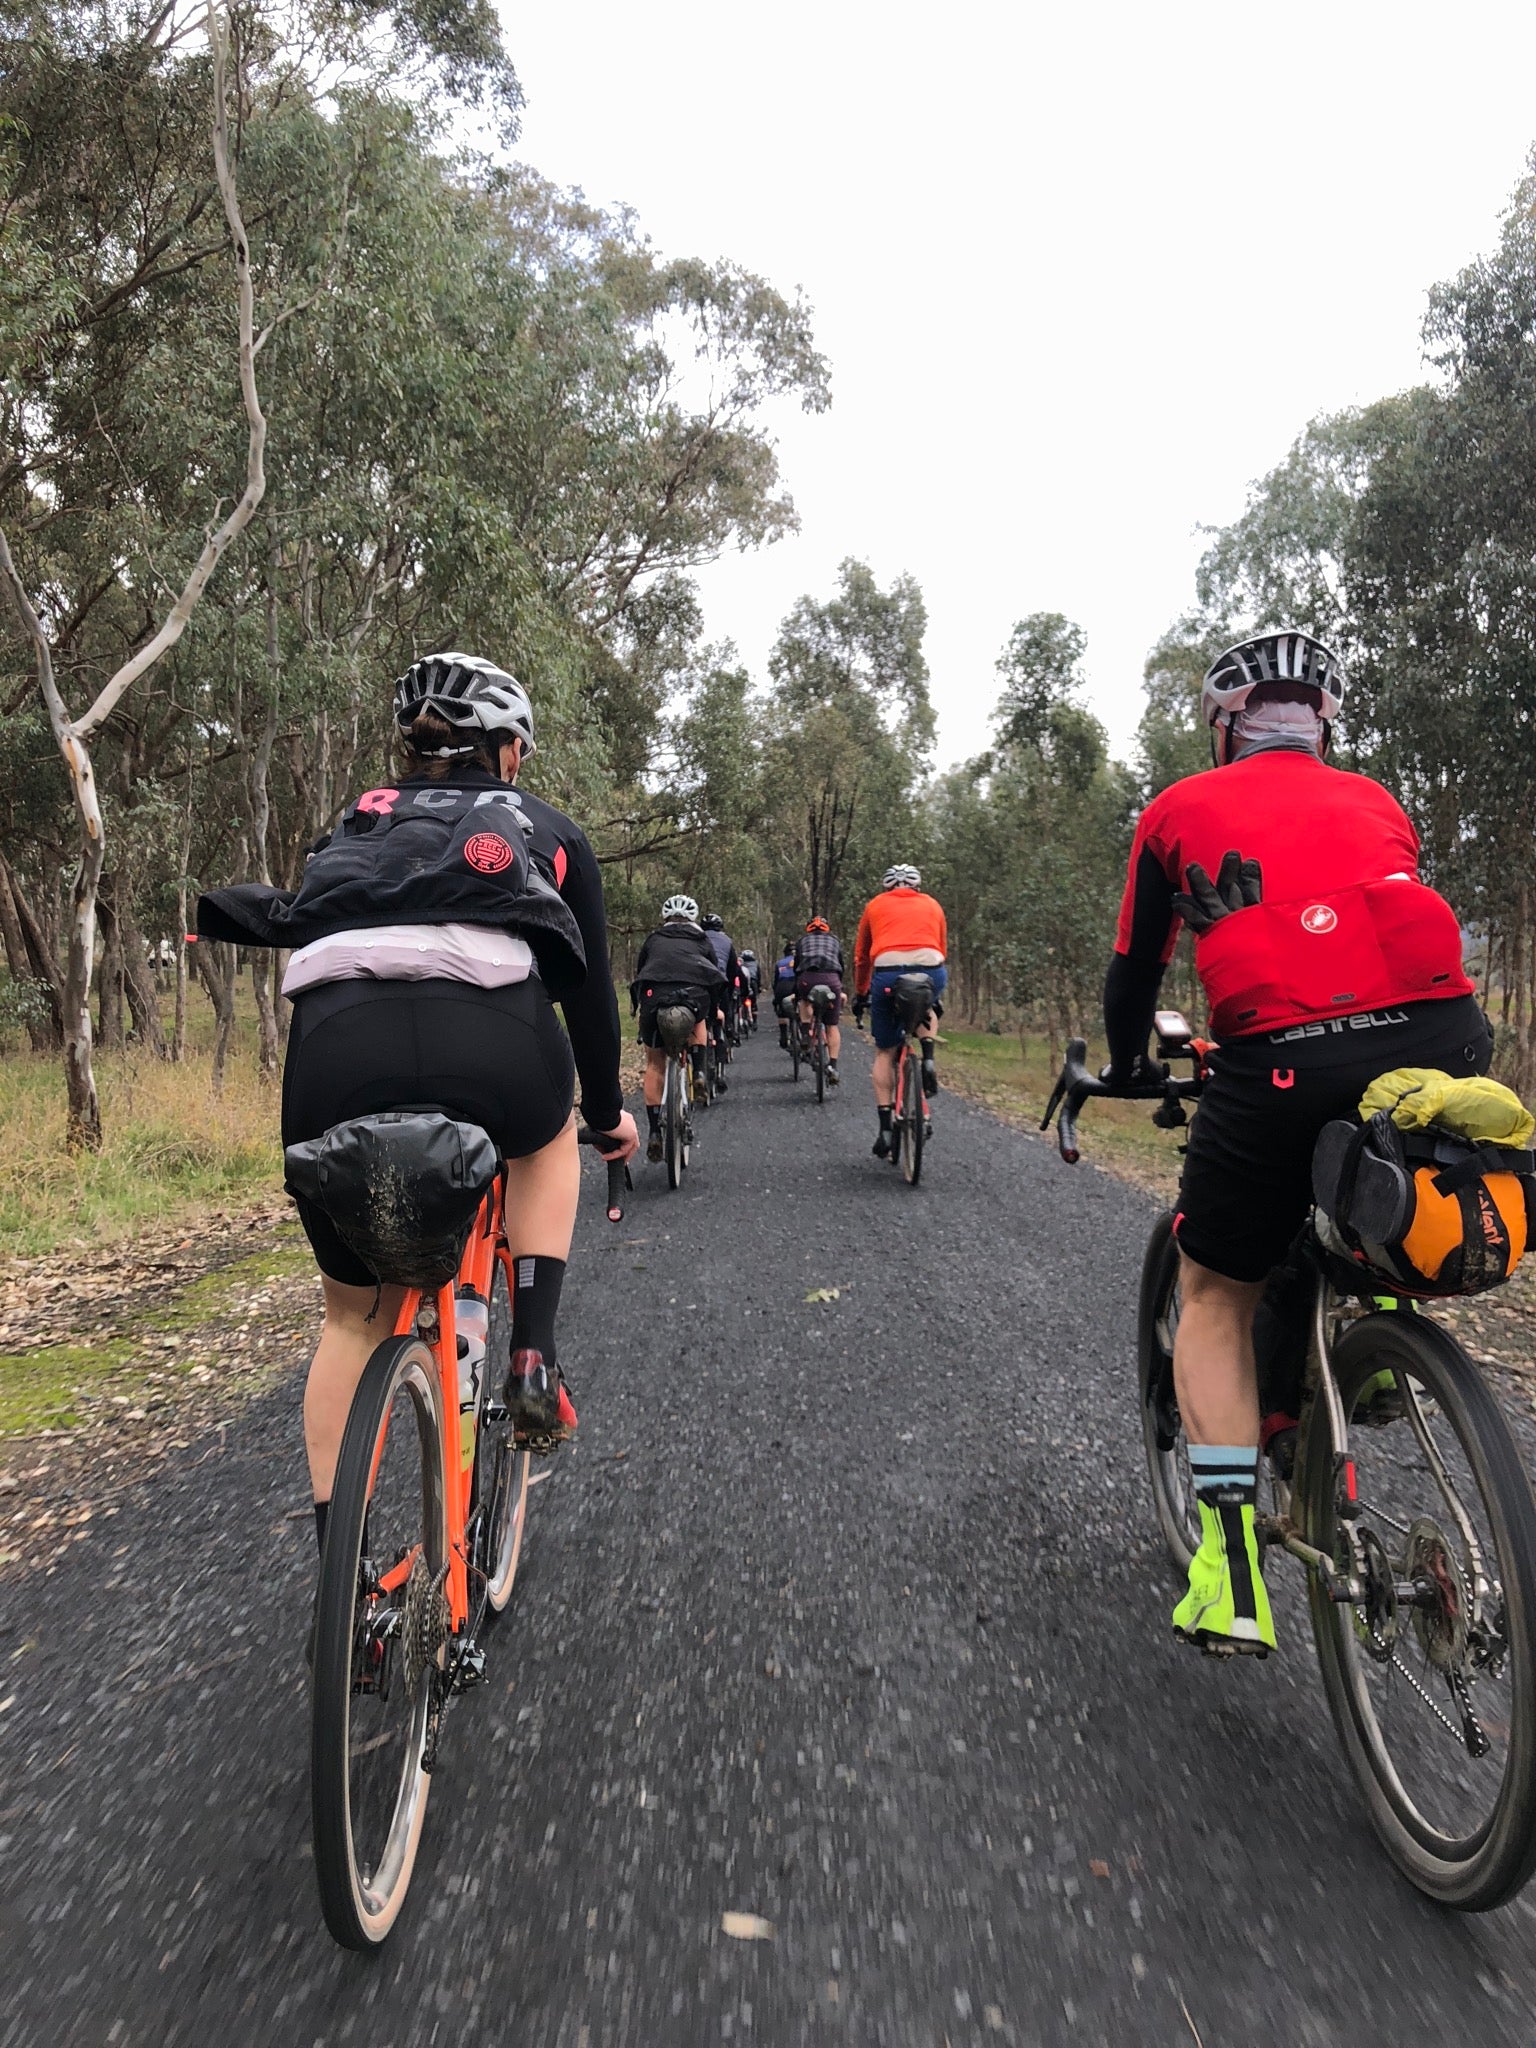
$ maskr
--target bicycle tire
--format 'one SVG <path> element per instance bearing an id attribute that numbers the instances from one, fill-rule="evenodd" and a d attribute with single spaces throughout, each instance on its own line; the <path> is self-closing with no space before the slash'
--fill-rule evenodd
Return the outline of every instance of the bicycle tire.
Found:
<path id="1" fill-rule="evenodd" d="M 819 1106 L 824 1103 L 825 1093 L 826 1042 L 820 1023 L 814 1028 L 813 1047 L 813 1061 L 816 1089 L 816 1101 Z"/>
<path id="2" fill-rule="evenodd" d="M 909 1185 L 917 1186 L 921 1175 L 925 1136 L 926 1120 L 919 1057 L 909 1043 L 902 1056 L 901 1073 L 902 1113 L 905 1129 L 900 1161 L 903 1177 Z"/>
<path id="3" fill-rule="evenodd" d="M 1376 1832 L 1396 1864 L 1419 1889 L 1443 1905 L 1467 1911 L 1487 1910 L 1512 1897 L 1536 1867 L 1536 1504 L 1510 1427 L 1476 1365 L 1446 1329 L 1416 1314 L 1392 1311 L 1368 1316 L 1350 1326 L 1333 1346 L 1334 1369 L 1347 1415 L 1367 1382 L 1384 1370 L 1411 1374 L 1466 1458 L 1494 1551 L 1492 1577 L 1503 1594 L 1496 1610 L 1504 1629 L 1504 1657 L 1491 1675 L 1509 1671 L 1510 1711 L 1500 1714 L 1498 1733 L 1507 1729 L 1507 1758 L 1490 1811 L 1478 1827 L 1459 1837 L 1435 1826 L 1414 1802 L 1389 1749 L 1367 1690 L 1366 1663 L 1384 1669 L 1393 1661 L 1365 1648 L 1362 1609 L 1329 1600 L 1315 1573 L 1309 1574 L 1309 1598 L 1319 1663 L 1334 1722 Z M 1325 1407 L 1314 1401 L 1305 1423 L 1298 1464 L 1297 1498 L 1306 1539 L 1333 1556 L 1337 1522 L 1333 1448 Z M 1468 1784 L 1467 1762 L 1477 1755 L 1462 1739 L 1457 1782 Z M 1366 1481 L 1361 1488 L 1362 1519 L 1371 1514 Z M 1352 1448 L 1375 1431 L 1352 1431 Z M 1410 1742 L 1415 1723 L 1404 1719 Z"/>
<path id="4" fill-rule="evenodd" d="M 418 1848 L 431 1779 L 423 1766 L 434 1688 L 424 1672 L 418 1679 L 407 1735 L 401 1747 L 398 1783 L 380 1854 L 366 1871 L 360 1864 L 353 1771 L 365 1748 L 352 1746 L 353 1703 L 363 1695 L 356 1681 L 364 1533 L 397 1392 L 409 1394 L 420 1456 L 421 1548 L 429 1573 L 442 1571 L 448 1552 L 441 1398 L 436 1359 L 420 1338 L 395 1336 L 375 1348 L 354 1395 L 339 1455 L 320 1571 L 311 1700 L 311 1795 L 315 1870 L 325 1922 L 338 1944 L 369 1951 L 386 1939 L 404 1902 Z"/>
<path id="5" fill-rule="evenodd" d="M 505 1422 L 491 1423 L 486 1417 L 490 1386 L 484 1391 L 476 1453 L 481 1465 L 477 1475 L 477 1498 L 486 1498 L 486 1513 L 477 1544 L 477 1565 L 483 1575 L 487 1613 L 491 1618 L 503 1614 L 509 1602 L 524 1548 L 532 1455 L 514 1445 Z M 498 1257 L 493 1263 L 486 1376 L 489 1383 L 493 1360 L 510 1354 L 511 1312 L 506 1268 Z M 472 1580 L 470 1610 L 475 1606 Z"/>
<path id="6" fill-rule="evenodd" d="M 1187 1573 L 1200 1540 L 1199 1519 L 1172 1381 L 1172 1333 L 1177 1321 L 1177 1306 L 1171 1301 L 1179 1274 L 1178 1249 L 1173 1234 L 1173 1212 L 1168 1211 L 1155 1222 L 1143 1261 L 1138 1314 L 1138 1407 L 1156 1518 L 1172 1563 L 1181 1575 Z"/>
<path id="7" fill-rule="evenodd" d="M 792 1016 L 789 1025 L 789 1046 L 791 1062 L 791 1077 L 794 1082 L 798 1081 L 801 1060 L 800 1027 L 798 1016 Z"/>
<path id="8" fill-rule="evenodd" d="M 669 1188 L 676 1190 L 680 1185 L 686 1161 L 683 1156 L 682 1126 L 683 1108 L 680 1091 L 687 1085 L 687 1068 L 682 1059 L 675 1056 L 669 1060 L 666 1076 L 664 1111 L 664 1154 Z"/>

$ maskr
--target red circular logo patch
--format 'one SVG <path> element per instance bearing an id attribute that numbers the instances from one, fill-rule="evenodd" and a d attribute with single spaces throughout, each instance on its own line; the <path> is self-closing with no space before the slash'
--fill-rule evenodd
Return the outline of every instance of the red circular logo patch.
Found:
<path id="1" fill-rule="evenodd" d="M 1300 916 L 1303 929 L 1312 934 L 1322 935 L 1330 932 L 1336 928 L 1338 921 L 1337 913 L 1328 905 L 1319 903 L 1307 907 Z"/>
<path id="2" fill-rule="evenodd" d="M 514 859 L 513 847 L 503 838 L 492 832 L 482 832 L 471 836 L 465 843 L 464 856 L 469 865 L 481 873 L 492 875 L 501 873 L 511 865 Z"/>

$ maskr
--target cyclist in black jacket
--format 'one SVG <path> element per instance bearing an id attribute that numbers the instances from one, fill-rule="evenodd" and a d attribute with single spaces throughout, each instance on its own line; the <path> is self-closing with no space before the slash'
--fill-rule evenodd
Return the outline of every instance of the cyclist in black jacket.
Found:
<path id="1" fill-rule="evenodd" d="M 311 855 L 297 892 L 252 885 L 206 894 L 198 904 L 198 931 L 208 938 L 293 949 L 283 986 L 295 1006 L 283 1081 L 283 1143 L 317 1137 L 338 1121 L 426 1102 L 486 1128 L 508 1162 L 504 1213 L 516 1270 L 506 1400 L 516 1434 L 534 1448 L 547 1449 L 573 1433 L 577 1420 L 556 1355 L 554 1328 L 576 1209 L 579 1168 L 572 1111 L 573 1047 L 588 1118 L 628 1158 L 638 1141 L 618 1088 L 618 1034 L 600 886 L 584 835 L 552 808 L 510 787 L 534 743 L 531 707 L 521 683 L 487 660 L 455 652 L 418 661 L 395 684 L 398 783 L 363 793 Z M 382 1289 L 321 1210 L 301 1200 L 298 1212 L 321 1270 L 326 1316 L 305 1395 L 305 1429 L 319 1532 L 322 1538 L 336 1456 L 356 1384 L 378 1339 L 397 1313 L 402 1290 Z M 564 1003 L 571 1043 L 553 1015 L 552 996 Z"/>
<path id="2" fill-rule="evenodd" d="M 644 1093 L 649 1129 L 647 1157 L 653 1163 L 662 1159 L 663 1145 L 660 1120 L 667 1056 L 659 1035 L 657 1016 L 662 1007 L 690 1008 L 696 1019 L 691 1048 L 694 1100 L 701 1104 L 708 1100 L 704 1069 L 707 1018 L 713 1019 L 726 989 L 726 977 L 700 924 L 696 900 L 676 893 L 663 904 L 663 923 L 643 941 L 631 990 L 632 1010 L 639 1013 L 641 1043 L 646 1049 Z"/>

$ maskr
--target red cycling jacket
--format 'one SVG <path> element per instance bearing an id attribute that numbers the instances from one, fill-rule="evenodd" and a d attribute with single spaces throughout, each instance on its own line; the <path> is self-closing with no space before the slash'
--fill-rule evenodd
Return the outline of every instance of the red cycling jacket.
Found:
<path id="1" fill-rule="evenodd" d="M 1143 811 L 1134 838 L 1115 951 L 1141 962 L 1168 961 L 1182 925 L 1171 901 L 1195 861 L 1214 879 L 1225 852 L 1234 848 L 1262 863 L 1263 902 L 1220 919 L 1196 944 L 1196 962 L 1217 1036 L 1241 1036 L 1409 1001 L 1467 995 L 1474 988 L 1463 970 L 1460 925 L 1447 902 L 1417 878 L 1419 840 L 1401 807 L 1382 785 L 1297 751 L 1274 749 L 1186 778 L 1161 792 Z"/>

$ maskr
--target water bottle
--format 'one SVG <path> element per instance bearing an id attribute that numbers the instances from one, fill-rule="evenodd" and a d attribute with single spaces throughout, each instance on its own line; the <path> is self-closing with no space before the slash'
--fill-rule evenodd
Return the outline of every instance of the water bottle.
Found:
<path id="1" fill-rule="evenodd" d="M 455 1301 L 457 1336 L 461 1429 L 461 1466 L 466 1472 L 473 1463 L 479 1398 L 487 1354 L 489 1304 L 471 1294 L 464 1294 Z"/>

